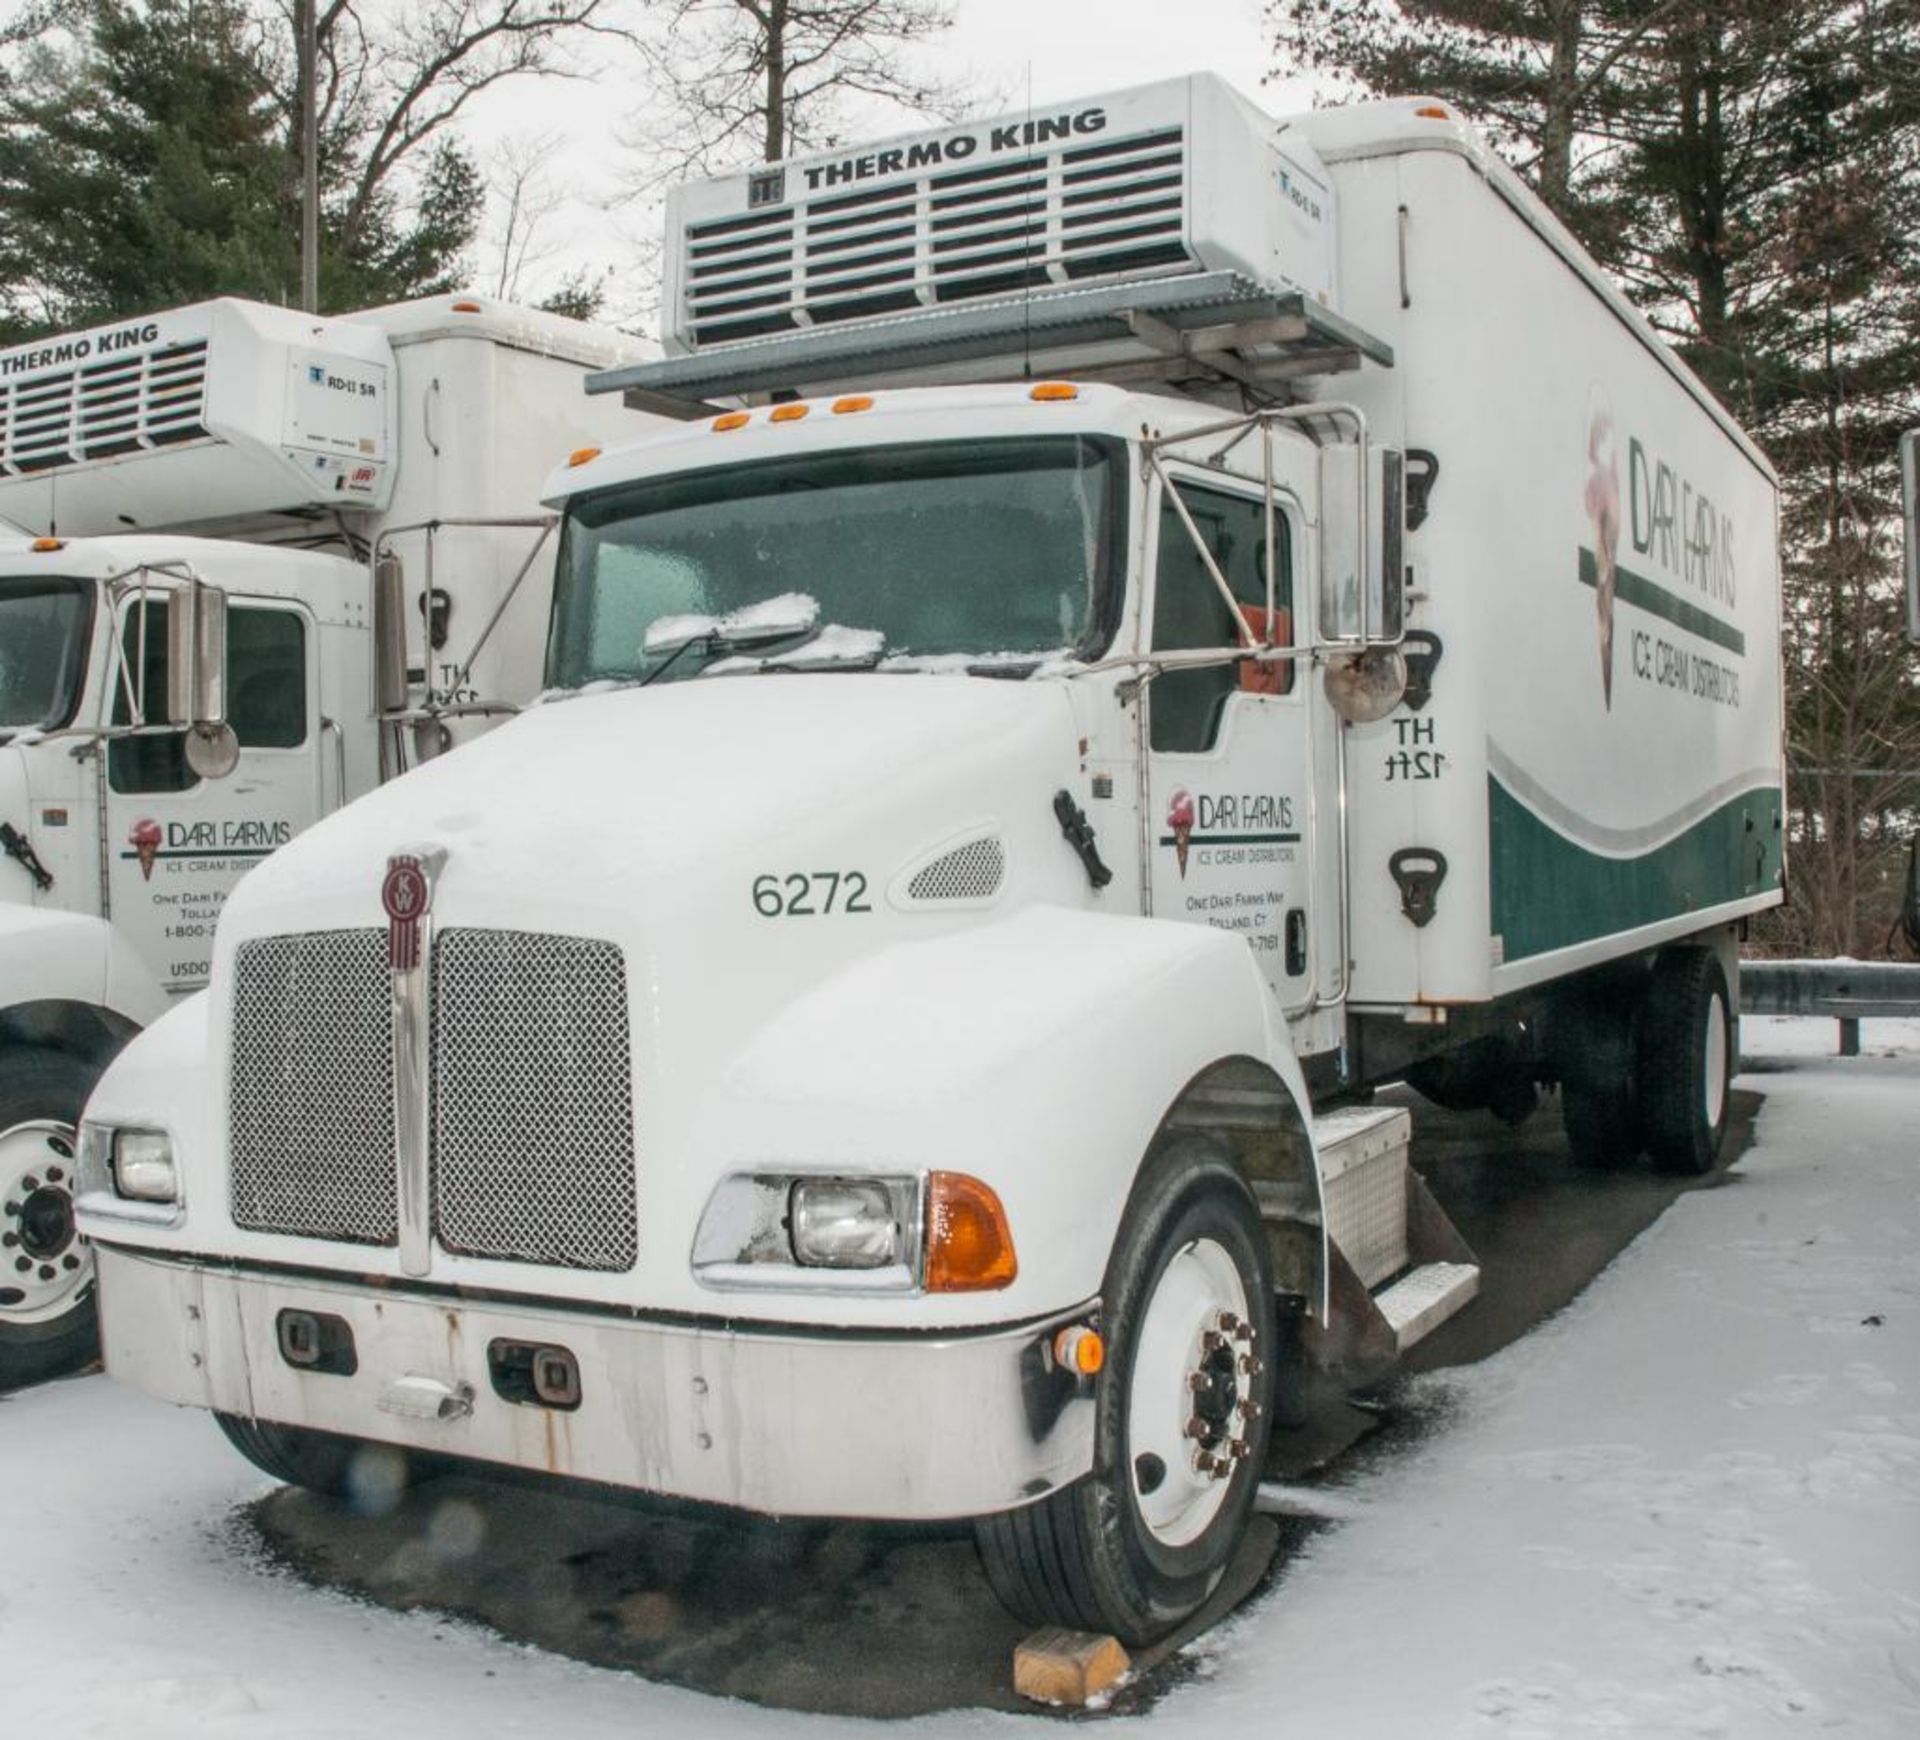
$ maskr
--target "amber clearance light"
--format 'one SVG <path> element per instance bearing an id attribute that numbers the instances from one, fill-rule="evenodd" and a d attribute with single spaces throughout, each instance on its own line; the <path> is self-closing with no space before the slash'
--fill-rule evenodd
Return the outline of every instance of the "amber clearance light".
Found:
<path id="1" fill-rule="evenodd" d="M 961 1173 L 933 1172 L 928 1181 L 925 1286 L 928 1292 L 958 1292 L 994 1290 L 1009 1286 L 1017 1276 L 1017 1259 L 1005 1211 L 996 1193 L 982 1181 Z"/>

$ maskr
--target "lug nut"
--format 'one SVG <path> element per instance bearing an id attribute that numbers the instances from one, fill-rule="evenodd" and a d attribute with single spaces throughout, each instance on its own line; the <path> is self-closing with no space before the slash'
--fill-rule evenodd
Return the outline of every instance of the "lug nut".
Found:
<path id="1" fill-rule="evenodd" d="M 1253 1336 L 1252 1326 L 1243 1320 L 1237 1326 L 1233 1333 L 1235 1340 L 1244 1343 L 1251 1343 Z"/>
<path id="2" fill-rule="evenodd" d="M 1189 1392 L 1197 1395 L 1209 1389 L 1210 1381 L 1205 1374 L 1196 1371 L 1188 1374 L 1187 1385 Z"/>
<path id="3" fill-rule="evenodd" d="M 1202 1440 L 1207 1436 L 1209 1429 L 1206 1422 L 1198 1415 L 1192 1415 L 1185 1424 L 1184 1433 L 1189 1439 Z"/>
<path id="4" fill-rule="evenodd" d="M 1218 1351 L 1228 1346 L 1226 1338 L 1217 1331 L 1210 1330 L 1202 1334 L 1201 1341 L 1201 1347 L 1203 1354 L 1210 1354 Z"/>
<path id="5" fill-rule="evenodd" d="M 57 1271 L 50 1265 L 42 1265 L 38 1272 L 38 1278 L 43 1282 L 55 1280 Z"/>
<path id="6" fill-rule="evenodd" d="M 63 1267 L 70 1271 L 77 1270 L 80 1266 L 80 1261 L 77 1256 L 69 1254 L 63 1258 Z"/>
<path id="7" fill-rule="evenodd" d="M 1234 1439 L 1228 1447 L 1228 1452 L 1233 1460 L 1238 1461 L 1247 1458 L 1251 1452 L 1249 1443 L 1242 1439 Z"/>
<path id="8" fill-rule="evenodd" d="M 57 1184 L 63 1181 L 64 1174 L 59 1167 L 49 1167 L 46 1180 L 50 1184 Z"/>
<path id="9" fill-rule="evenodd" d="M 17 1272 L 24 1273 L 29 1272 L 33 1266 L 30 1260 L 24 1255 L 15 1260 L 15 1268 Z"/>
<path id="10" fill-rule="evenodd" d="M 1201 1473 L 1211 1475 L 1215 1474 L 1218 1467 L 1218 1462 L 1214 1455 L 1208 1452 L 1202 1452 L 1196 1457 L 1195 1466 L 1197 1471 Z"/>
<path id="11" fill-rule="evenodd" d="M 1234 1313 L 1227 1311 L 1220 1311 L 1216 1317 L 1216 1326 L 1218 1330 L 1228 1335 L 1235 1335 L 1240 1325 L 1240 1321 Z"/>
<path id="12" fill-rule="evenodd" d="M 21 1188 L 30 1195 L 40 1187 L 37 1177 L 30 1175 L 25 1175 L 21 1181 Z"/>
<path id="13" fill-rule="evenodd" d="M 1244 1399 L 1237 1406 L 1237 1412 L 1243 1420 L 1249 1421 L 1258 1417 L 1261 1411 L 1260 1405 L 1251 1399 Z"/>
<path id="14" fill-rule="evenodd" d="M 1238 1368 L 1241 1374 L 1248 1376 L 1258 1376 L 1264 1368 L 1262 1361 L 1255 1355 L 1248 1354 L 1241 1356 L 1238 1362 Z"/>

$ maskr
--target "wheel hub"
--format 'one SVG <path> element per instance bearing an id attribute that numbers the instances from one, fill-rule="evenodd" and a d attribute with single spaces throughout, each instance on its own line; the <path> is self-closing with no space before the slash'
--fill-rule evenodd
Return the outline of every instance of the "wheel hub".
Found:
<path id="1" fill-rule="evenodd" d="M 92 1267 L 77 1232 L 73 1203 L 73 1127 L 50 1121 L 32 1121 L 0 1131 L 0 1319 L 19 1322 L 41 1321 L 62 1315 L 89 1281 Z"/>
<path id="2" fill-rule="evenodd" d="M 1166 1546 L 1182 1546 L 1204 1533 L 1225 1500 L 1232 1473 L 1251 1455 L 1258 1405 L 1253 1399 L 1254 1381 L 1261 1371 L 1244 1287 L 1233 1261 L 1219 1244 L 1203 1238 L 1175 1254 L 1161 1276 L 1144 1316 L 1131 1374 L 1128 1425 L 1135 1501 L 1147 1529 Z"/>

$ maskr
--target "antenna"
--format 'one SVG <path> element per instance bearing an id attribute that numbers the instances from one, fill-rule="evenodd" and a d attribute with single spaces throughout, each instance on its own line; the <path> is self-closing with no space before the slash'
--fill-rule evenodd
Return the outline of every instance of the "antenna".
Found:
<path id="1" fill-rule="evenodd" d="M 1032 223 L 1030 217 L 1023 225 L 1022 311 L 1023 315 L 1023 344 L 1022 379 L 1031 379 Z M 1032 63 L 1029 58 L 1026 68 L 1026 132 L 1030 139 L 1033 133 Z M 1044 227 L 1046 219 L 1046 200 L 1044 170 L 1041 198 L 1041 221 Z"/>

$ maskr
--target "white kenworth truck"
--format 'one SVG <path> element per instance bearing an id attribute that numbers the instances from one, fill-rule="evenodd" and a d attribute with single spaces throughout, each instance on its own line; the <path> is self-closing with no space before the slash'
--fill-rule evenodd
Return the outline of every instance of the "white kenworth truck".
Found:
<path id="1" fill-rule="evenodd" d="M 671 356 L 591 383 L 682 424 L 556 473 L 548 497 L 563 517 L 543 705 L 311 829 L 248 876 L 222 913 L 210 989 L 123 1052 L 87 1109 L 79 1217 L 99 1256 L 108 1368 L 161 1397 L 209 1409 L 261 1467 L 308 1486 L 346 1488 L 380 1460 L 471 1459 L 780 1515 L 974 1520 L 992 1584 L 1016 1613 L 1146 1640 L 1193 1612 L 1223 1573 L 1304 1362 L 1374 1368 L 1472 1297 L 1478 1265 L 1408 1165 L 1408 1115 L 1366 1094 L 1394 1077 L 1516 1115 L 1554 1083 L 1583 1156 L 1707 1168 L 1726 1118 L 1737 929 L 1781 896 L 1782 771 L 1774 480 L 1765 461 L 1477 135 L 1442 103 L 1392 102 L 1275 121 L 1203 76 L 691 186 L 670 207 Z"/>
<path id="2" fill-rule="evenodd" d="M 218 909 L 241 874 L 312 821 L 539 691 L 554 550 L 539 496 L 548 469 L 584 439 L 646 421 L 581 389 L 585 375 L 638 354 L 620 334 L 478 298 L 444 296 L 332 320 L 226 299 L 0 351 L 0 514 L 27 531 L 0 541 L 0 1390 L 74 1364 L 93 1346 L 93 1274 L 71 1210 L 74 1128 L 92 1081 L 128 1036 L 205 982 Z M 385 616 L 386 671 L 376 695 L 376 618 Z"/>

